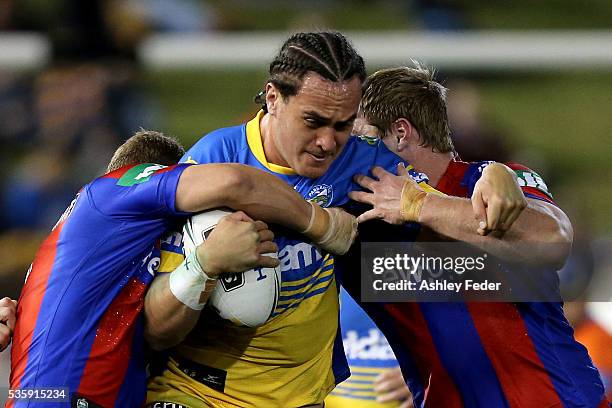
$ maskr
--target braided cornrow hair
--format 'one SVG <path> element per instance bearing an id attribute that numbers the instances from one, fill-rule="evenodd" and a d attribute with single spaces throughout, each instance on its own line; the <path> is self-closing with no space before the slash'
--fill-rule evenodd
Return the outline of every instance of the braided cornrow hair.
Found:
<path id="1" fill-rule="evenodd" d="M 351 79 L 355 74 L 363 82 L 367 76 L 363 59 L 352 46 L 347 38 L 339 32 L 324 31 L 322 32 L 297 33 L 293 35 L 284 43 L 279 52 L 272 61 L 269 68 L 269 79 L 265 82 L 275 84 L 283 98 L 296 95 L 301 86 L 303 78 L 310 70 L 333 82 L 340 82 Z M 266 111 L 265 92 L 260 92 L 255 98 L 255 102 L 262 105 Z"/>

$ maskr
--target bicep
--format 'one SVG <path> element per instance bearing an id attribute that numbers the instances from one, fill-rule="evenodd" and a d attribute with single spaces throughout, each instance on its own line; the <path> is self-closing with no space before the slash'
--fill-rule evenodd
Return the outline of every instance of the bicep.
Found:
<path id="1" fill-rule="evenodd" d="M 177 210 L 185 212 L 198 212 L 206 209 L 218 207 L 226 205 L 233 193 L 240 185 L 242 179 L 239 170 L 235 167 L 239 165 L 223 164 L 206 164 L 191 166 L 186 169 L 181 176 L 176 191 L 176 197 L 175 202 Z"/>

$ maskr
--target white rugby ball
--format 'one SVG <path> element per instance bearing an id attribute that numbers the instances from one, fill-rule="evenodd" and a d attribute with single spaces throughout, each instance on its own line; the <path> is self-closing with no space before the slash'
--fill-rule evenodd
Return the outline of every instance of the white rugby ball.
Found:
<path id="1" fill-rule="evenodd" d="M 222 274 L 208 301 L 208 305 L 216 311 L 222 319 L 226 319 L 237 325 L 256 327 L 263 325 L 271 316 L 277 305 L 280 288 L 281 276 L 280 267 L 274 268 L 256 268 L 240 273 Z M 183 231 L 183 238 L 184 250 L 186 257 L 198 246 L 206 240 L 221 218 L 232 213 L 228 210 L 210 210 L 192 216 L 185 225 Z M 277 253 L 272 253 L 265 256 L 278 257 Z"/>

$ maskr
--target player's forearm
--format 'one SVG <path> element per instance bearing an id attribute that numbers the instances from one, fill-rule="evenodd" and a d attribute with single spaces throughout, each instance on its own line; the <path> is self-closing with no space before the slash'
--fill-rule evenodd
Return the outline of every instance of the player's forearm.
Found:
<path id="1" fill-rule="evenodd" d="M 571 247 L 572 237 L 571 225 L 563 212 L 551 205 L 534 200 L 529 200 L 528 206 L 505 234 L 501 236 L 495 233 L 483 236 L 477 234 L 478 222 L 474 217 L 470 200 L 456 197 L 442 197 L 429 195 L 421 211 L 419 222 L 440 234 L 454 240 L 467 242 L 492 254 L 504 260 L 558 269 L 563 265 Z"/>
<path id="2" fill-rule="evenodd" d="M 170 289 L 169 281 L 170 273 L 155 277 L 146 295 L 144 307 L 145 321 L 145 339 L 154 350 L 163 350 L 174 346 L 180 343 L 195 326 L 200 316 L 200 311 L 192 309 L 184 304 L 176 298 Z M 206 295 L 208 297 L 213 288 L 207 286 Z"/>
<path id="3" fill-rule="evenodd" d="M 241 164 L 205 164 L 191 167 L 185 170 L 180 180 L 177 190 L 176 205 L 179 210 L 197 212 L 211 208 L 224 206 L 244 211 L 254 218 L 270 223 L 280 224 L 296 231 L 304 231 L 309 224 L 311 212 L 311 207 L 294 189 L 278 178 L 261 170 Z"/>
<path id="4" fill-rule="evenodd" d="M 241 175 L 242 181 L 239 188 L 230 192 L 228 202 L 232 208 L 242 210 L 251 216 L 269 223 L 279 224 L 297 231 L 304 231 L 309 224 L 311 213 L 311 206 L 304 198 L 285 182 L 273 175 L 248 166 L 241 166 Z"/>

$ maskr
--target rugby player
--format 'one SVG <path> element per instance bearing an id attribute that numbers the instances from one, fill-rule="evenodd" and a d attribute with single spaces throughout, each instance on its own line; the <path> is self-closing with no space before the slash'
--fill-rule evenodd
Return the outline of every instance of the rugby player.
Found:
<path id="1" fill-rule="evenodd" d="M 175 308 L 163 300 L 147 302 L 144 314 L 175 314 L 185 317 L 146 333 L 149 343 L 173 347 L 161 371 L 149 381 L 148 405 L 154 407 L 167 402 L 191 407 L 208 406 L 231 407 L 298 407 L 322 403 L 326 395 L 349 374 L 338 330 L 338 289 L 334 273 L 335 258 L 297 234 L 281 232 L 276 234 L 282 277 L 282 286 L 277 308 L 268 322 L 259 328 L 240 327 L 219 319 L 207 310 L 185 313 L 184 306 L 174 301 Z M 194 145 L 183 158 L 188 162 L 205 163 L 237 162 L 262 169 L 289 184 L 308 200 L 324 207 L 345 205 L 348 201 L 348 192 L 358 186 L 352 180 L 354 174 L 367 171 L 375 165 L 394 170 L 401 159 L 374 138 L 349 137 L 361 97 L 361 85 L 366 76 L 363 60 L 342 34 L 335 32 L 295 33 L 282 46 L 270 65 L 270 76 L 259 99 L 264 108 L 248 123 L 211 132 Z M 504 224 L 515 209 L 522 209 L 524 199 L 513 175 L 507 172 L 492 172 L 483 178 L 490 181 L 469 186 L 480 192 L 474 196 L 486 199 L 499 196 L 506 197 L 505 210 L 489 217 L 501 217 Z M 175 247 L 162 256 L 163 271 L 172 271 L 174 264 L 163 259 L 180 262 L 180 247 Z M 463 199 L 468 205 L 457 217 L 473 218 L 469 199 Z M 408 170 L 424 189 L 429 189 L 418 173 Z M 433 205 L 448 205 L 444 199 Z"/>
<path id="2" fill-rule="evenodd" d="M 160 263 L 158 238 L 192 213 L 219 206 L 248 210 L 254 216 L 295 229 L 333 250 L 341 240 L 347 249 L 356 231 L 354 218 L 340 210 L 321 212 L 280 180 L 262 171 L 238 164 L 204 165 L 175 164 L 185 151 L 177 142 L 156 132 L 142 131 L 126 141 L 115 153 L 108 167 L 108 173 L 83 187 L 40 248 L 28 273 L 17 307 L 17 322 L 15 326 L 10 385 L 18 397 L 20 389 L 47 389 L 51 387 L 65 387 L 64 396 L 73 406 L 136 407 L 143 405 L 146 391 L 143 351 L 143 321 L 141 313 L 145 293 Z M 175 284 L 169 287 L 177 298 L 187 302 L 196 302 L 207 281 L 216 279 L 219 273 L 243 271 L 258 266 L 277 266 L 279 260 L 261 255 L 277 250 L 272 233 L 262 221 L 255 222 L 240 211 L 223 218 L 210 236 L 173 274 Z M 6 407 L 35 406 L 66 406 L 66 402 L 14 398 L 8 401 Z"/>
<path id="3" fill-rule="evenodd" d="M 498 303 L 362 303 L 364 308 L 384 333 L 394 350 L 414 397 L 414 405 L 420 407 L 593 407 L 608 407 L 601 380 L 584 347 L 575 341 L 572 330 L 564 316 L 561 303 Z M 532 170 L 519 164 L 507 164 L 517 175 L 528 203 L 527 210 L 507 218 L 515 221 L 512 226 L 495 221 L 479 225 L 477 220 L 464 217 L 457 223 L 455 211 L 432 211 L 431 203 L 439 198 L 422 190 L 408 177 L 377 169 L 373 178 L 362 175 L 356 179 L 368 192 L 352 192 L 351 198 L 372 205 L 373 209 L 359 216 L 361 222 L 376 218 L 395 224 L 405 223 L 402 195 L 416 196 L 424 203 L 416 218 L 425 227 L 438 223 L 437 231 L 448 238 L 467 241 L 508 261 L 519 260 L 547 268 L 552 276 L 562 266 L 571 246 L 572 228 L 567 216 L 556 205 L 543 179 Z M 465 163 L 456 158 L 450 136 L 446 110 L 446 89 L 434 80 L 431 72 L 418 65 L 414 68 L 402 67 L 377 71 L 366 80 L 355 129 L 357 133 L 381 139 L 388 148 L 427 174 L 431 183 L 440 191 L 458 197 L 470 197 L 469 180 L 480 176 L 480 169 L 488 163 Z M 358 286 L 347 273 L 345 284 L 354 295 L 359 293 Z M 493 213 L 501 211 L 495 199 L 487 204 Z M 475 228 L 481 229 L 481 236 L 470 235 Z"/>

